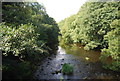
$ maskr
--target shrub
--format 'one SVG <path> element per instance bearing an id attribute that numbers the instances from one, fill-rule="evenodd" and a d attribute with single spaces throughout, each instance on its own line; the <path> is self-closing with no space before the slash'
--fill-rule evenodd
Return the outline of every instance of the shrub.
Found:
<path id="1" fill-rule="evenodd" d="M 91 43 L 85 44 L 87 45 L 83 48 L 86 50 L 88 50 L 95 49 L 97 47 L 99 47 L 97 46 L 101 44 L 94 41 L 89 42 Z"/>
<path id="2" fill-rule="evenodd" d="M 72 74 L 73 72 L 73 66 L 67 63 L 65 63 L 64 65 L 63 63 L 62 70 L 63 74 Z"/>
<path id="3" fill-rule="evenodd" d="M 107 59 L 105 58 L 111 57 L 112 59 L 112 63 L 110 64 L 105 64 L 104 67 L 107 68 L 108 68 L 115 71 L 119 71 L 120 73 L 120 23 L 119 25 L 120 20 L 114 20 L 111 24 L 111 31 L 106 34 L 108 35 L 105 35 L 104 40 L 106 40 L 107 43 L 108 41 L 108 48 L 105 48 L 101 50 L 102 52 L 101 53 L 101 57 L 99 58 L 103 61 Z"/>
<path id="4" fill-rule="evenodd" d="M 48 47 L 46 45 L 45 47 L 45 42 L 44 42 L 41 40 L 37 40 L 38 35 L 39 36 L 36 32 L 35 34 L 34 28 L 35 27 L 30 24 L 25 24 L 27 25 L 20 25 L 18 29 L 7 27 L 9 26 L 1 25 L 0 27 L 2 31 L 3 29 L 2 34 L 2 42 L 1 40 L 2 44 L 1 46 L 3 53 L 3 55 L 8 56 L 10 53 L 21 58 L 30 58 L 28 57 L 33 58 L 33 57 L 36 58 L 40 58 L 40 54 L 48 54 L 48 50 L 47 52 Z"/>

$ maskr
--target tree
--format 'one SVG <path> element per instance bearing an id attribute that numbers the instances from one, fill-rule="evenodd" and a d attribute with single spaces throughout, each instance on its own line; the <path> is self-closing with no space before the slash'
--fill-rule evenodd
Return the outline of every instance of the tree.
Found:
<path id="1" fill-rule="evenodd" d="M 120 34 L 119 32 L 118 34 L 119 30 L 120 32 L 118 23 L 120 18 L 119 12 L 120 8 L 119 10 L 120 1 L 107 2 L 103 2 L 95 1 L 97 2 L 91 1 L 90 2 L 86 2 L 80 9 L 77 14 L 76 14 L 65 19 L 60 22 L 59 23 L 60 32 L 61 36 L 60 37 L 60 41 L 61 41 L 67 44 L 74 43 L 80 43 L 84 45 L 85 46 L 84 49 L 87 50 L 98 49 L 102 50 L 101 58 L 103 58 L 105 59 L 110 56 L 111 58 L 112 56 L 113 61 L 111 65 L 108 65 L 111 67 L 108 67 L 109 69 L 116 70 L 118 71 L 120 62 L 119 59 L 119 39 Z"/>
<path id="2" fill-rule="evenodd" d="M 102 49 L 102 53 L 101 60 L 105 61 L 108 57 L 111 57 L 112 59 L 112 63 L 111 64 L 107 64 L 107 66 L 105 63 L 104 67 L 107 68 L 112 69 L 110 70 L 120 71 L 120 23 L 119 25 L 120 19 L 118 20 L 114 20 L 111 24 L 111 25 L 112 30 L 111 31 L 107 33 L 108 34 L 104 36 L 104 38 L 108 44 L 108 48 L 106 48 Z"/>
<path id="3" fill-rule="evenodd" d="M 24 79 L 28 78 L 27 79 L 31 77 L 33 73 L 36 68 L 36 64 L 40 61 L 44 59 L 46 57 L 54 53 L 54 49 L 56 49 L 58 44 L 58 34 L 59 30 L 57 25 L 54 19 L 50 17 L 49 16 L 46 12 L 46 11 L 43 5 L 40 4 L 35 2 L 30 3 L 28 2 L 3 2 L 3 7 L 2 5 L 3 11 L 3 21 L 4 22 L 0 23 L 0 48 L 2 49 L 3 55 L 2 53 L 3 59 L 3 75 L 4 75 L 3 79 L 20 79 L 20 80 Z M 18 74 L 18 71 L 22 71 L 20 72 Z M 14 70 L 15 72 L 12 71 Z"/>

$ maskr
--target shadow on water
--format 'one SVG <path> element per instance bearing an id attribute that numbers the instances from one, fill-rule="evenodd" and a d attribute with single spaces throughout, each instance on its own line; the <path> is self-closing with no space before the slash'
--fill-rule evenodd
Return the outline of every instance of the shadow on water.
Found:
<path id="1" fill-rule="evenodd" d="M 58 49 L 57 54 L 47 58 L 38 66 L 38 70 L 36 71 L 35 76 L 34 78 L 37 79 L 66 79 L 120 79 L 119 76 L 119 74 L 115 72 L 109 70 L 103 69 L 99 59 L 100 55 L 100 51 L 85 51 L 82 45 L 78 44 L 74 44 L 70 45 L 67 45 L 63 48 L 59 46 Z M 74 70 L 72 75 L 63 75 L 63 73 L 61 71 L 62 66 L 64 63 L 68 63 L 74 66 Z"/>

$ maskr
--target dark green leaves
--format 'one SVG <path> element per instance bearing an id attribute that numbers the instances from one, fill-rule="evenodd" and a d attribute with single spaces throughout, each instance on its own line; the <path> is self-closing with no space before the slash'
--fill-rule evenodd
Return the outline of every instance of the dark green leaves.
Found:
<path id="1" fill-rule="evenodd" d="M 44 7 L 44 6 L 38 3 L 31 2 L 33 3 L 25 2 L 3 2 L 2 8 L 3 18 L 3 23 L 0 24 L 0 49 L 2 49 L 2 55 L 4 60 L 3 61 L 3 65 L 5 68 L 3 69 L 3 73 L 5 74 L 3 78 L 6 79 L 6 78 L 11 79 L 11 78 L 16 79 L 22 79 L 26 77 L 30 77 L 34 69 L 31 68 L 36 65 L 33 64 L 37 64 L 40 60 L 49 55 L 54 53 L 54 51 L 52 50 L 56 49 L 56 48 L 58 44 L 58 34 L 59 30 L 57 25 L 54 19 L 48 16 Z M 20 72 L 18 74 L 18 71 L 22 71 Z M 10 75 L 8 75 L 6 74 L 10 73 Z M 29 62 L 27 63 L 24 62 Z M 14 73 L 13 71 L 14 69 Z"/>

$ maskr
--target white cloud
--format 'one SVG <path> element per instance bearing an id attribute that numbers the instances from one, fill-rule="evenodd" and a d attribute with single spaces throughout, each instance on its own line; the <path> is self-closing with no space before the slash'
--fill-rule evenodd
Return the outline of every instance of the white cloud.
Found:
<path id="1" fill-rule="evenodd" d="M 38 2 L 43 3 L 46 8 L 46 10 L 50 17 L 51 16 L 52 17 L 58 22 L 62 20 L 67 17 L 68 17 L 73 14 L 76 14 L 78 11 L 80 7 L 80 6 L 84 4 L 86 0 L 37 0 Z"/>

